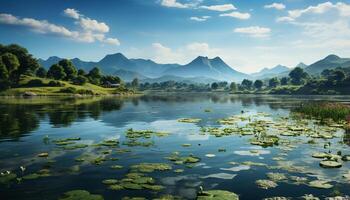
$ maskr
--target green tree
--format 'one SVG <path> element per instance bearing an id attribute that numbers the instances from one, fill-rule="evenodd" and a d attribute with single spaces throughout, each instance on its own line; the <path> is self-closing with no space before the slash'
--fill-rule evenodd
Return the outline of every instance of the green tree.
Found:
<path id="1" fill-rule="evenodd" d="M 9 79 L 9 75 L 8 71 L 6 67 L 0 58 L 0 90 L 8 89 L 8 88 L 10 85 Z"/>
<path id="2" fill-rule="evenodd" d="M 101 84 L 104 85 L 106 85 L 108 82 L 113 84 L 117 84 L 121 83 L 121 79 L 117 76 L 105 75 L 107 76 L 102 76 L 101 80 Z"/>
<path id="3" fill-rule="evenodd" d="M 254 83 L 254 87 L 259 90 L 261 90 L 261 89 L 263 86 L 263 81 L 261 80 L 256 80 Z"/>
<path id="4" fill-rule="evenodd" d="M 138 88 L 139 84 L 139 80 L 136 78 L 135 77 L 131 83 L 131 86 L 134 88 Z"/>
<path id="5" fill-rule="evenodd" d="M 340 82 L 344 80 L 345 80 L 346 76 L 347 75 L 343 72 L 345 71 L 339 70 L 334 70 L 331 74 L 330 78 L 331 77 L 334 81 Z"/>
<path id="6" fill-rule="evenodd" d="M 231 82 L 230 86 L 230 90 L 233 92 L 236 92 L 237 90 L 237 84 L 235 82 Z"/>
<path id="7" fill-rule="evenodd" d="M 94 67 L 94 68 L 90 70 L 88 74 L 88 79 L 89 77 L 90 82 L 96 85 L 100 85 L 100 83 L 102 75 L 100 69 L 98 67 Z"/>
<path id="8" fill-rule="evenodd" d="M 6 67 L 9 74 L 11 75 L 14 71 L 18 70 L 18 68 L 20 65 L 19 61 L 15 55 L 11 53 L 6 53 L 2 55 L 1 54 L 1 59 L 3 63 Z"/>
<path id="9" fill-rule="evenodd" d="M 242 85 L 243 89 L 247 89 L 250 90 L 252 88 L 253 84 L 254 83 L 250 80 L 246 79 L 244 79 L 241 84 L 241 87 Z"/>
<path id="10" fill-rule="evenodd" d="M 302 68 L 298 67 L 296 67 L 296 68 L 292 70 L 289 74 L 289 76 L 291 79 L 292 84 L 297 85 L 299 85 L 304 84 L 305 80 L 308 76 L 308 75 Z"/>
<path id="11" fill-rule="evenodd" d="M 88 80 L 85 76 L 79 75 L 73 79 L 73 84 L 78 85 L 83 85 L 87 83 L 88 81 Z"/>
<path id="12" fill-rule="evenodd" d="M 18 84 L 21 75 L 26 74 L 31 74 L 35 72 L 38 67 L 39 69 L 39 65 L 36 59 L 33 58 L 31 54 L 28 53 L 27 49 L 15 44 L 10 44 L 12 45 L 1 45 L 0 48 L 0 55 L 2 55 L 6 53 L 10 53 L 16 56 L 19 62 L 19 64 L 18 69 L 13 71 L 10 78 L 11 80 L 14 84 Z"/>
<path id="13" fill-rule="evenodd" d="M 272 78 L 269 80 L 269 87 L 273 88 L 277 87 L 280 83 L 279 79 L 276 77 Z"/>
<path id="14" fill-rule="evenodd" d="M 289 78 L 288 77 L 285 77 L 281 78 L 281 82 L 280 80 L 281 84 L 282 85 L 288 85 L 289 81 Z"/>
<path id="15" fill-rule="evenodd" d="M 62 59 L 64 60 L 60 60 L 58 64 L 63 67 L 65 74 L 66 72 L 66 78 L 64 79 L 69 80 L 73 80 L 77 75 L 77 70 L 76 68 L 71 61 L 67 59 Z"/>
<path id="16" fill-rule="evenodd" d="M 218 83 L 214 82 L 211 84 L 211 89 L 213 90 L 217 90 L 219 86 Z"/>
<path id="17" fill-rule="evenodd" d="M 85 76 L 86 76 L 86 72 L 82 69 L 79 69 L 78 71 L 78 75 Z"/>
<path id="18" fill-rule="evenodd" d="M 64 80 L 66 76 L 66 72 L 65 74 L 63 67 L 57 64 L 53 64 L 55 65 L 52 65 L 47 73 L 47 75 L 50 79 L 51 78 L 58 80 Z"/>
<path id="19" fill-rule="evenodd" d="M 36 72 L 36 76 L 40 77 L 41 78 L 45 78 L 47 76 L 47 72 L 45 68 L 41 67 L 39 68 L 38 68 Z"/>

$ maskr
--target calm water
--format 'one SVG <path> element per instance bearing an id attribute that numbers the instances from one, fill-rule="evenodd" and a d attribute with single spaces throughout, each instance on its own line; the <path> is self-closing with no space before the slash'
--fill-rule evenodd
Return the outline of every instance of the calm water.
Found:
<path id="1" fill-rule="evenodd" d="M 0 188 L 0 199 L 57 199 L 65 192 L 77 189 L 82 189 L 94 194 L 101 194 L 106 199 L 120 199 L 124 197 L 144 197 L 150 199 L 169 194 L 185 199 L 195 199 L 200 186 L 207 190 L 216 189 L 232 191 L 239 195 L 241 199 L 259 199 L 276 196 L 283 196 L 295 198 L 308 194 L 312 194 L 321 198 L 337 194 L 350 195 L 350 181 L 342 177 L 349 171 L 350 162 L 344 162 L 342 168 L 332 169 L 324 169 L 319 166 L 320 159 L 311 158 L 312 152 L 323 152 L 325 142 L 332 142 L 332 148 L 326 151 L 336 152 L 341 150 L 343 155 L 350 154 L 349 137 L 340 129 L 336 129 L 337 137 L 330 139 L 315 139 L 317 144 L 307 144 L 308 138 L 304 136 L 284 138 L 290 142 L 288 150 L 282 145 L 264 148 L 251 145 L 249 141 L 252 136 L 233 135 L 218 137 L 200 131 L 201 127 L 226 127 L 217 120 L 236 115 L 253 116 L 251 120 L 260 119 L 278 122 L 283 117 L 289 117 L 290 109 L 307 101 L 338 101 L 349 104 L 350 97 L 299 97 L 269 96 L 242 96 L 191 94 L 173 94 L 169 95 L 147 96 L 121 99 L 117 98 L 100 98 L 80 99 L 64 98 L 0 99 L 0 172 L 10 171 L 16 174 L 18 179 L 3 183 Z M 172 170 L 146 173 L 155 179 L 155 184 L 166 187 L 159 191 L 145 190 L 110 190 L 102 181 L 106 179 L 123 179 L 131 166 L 142 162 L 151 163 L 166 163 L 172 166 Z M 148 142 L 149 146 L 131 146 L 126 144 L 125 131 L 131 128 L 141 130 L 164 131 L 171 134 L 161 137 L 154 135 L 141 141 Z M 267 172 L 280 172 L 287 176 L 289 180 L 279 181 L 277 188 L 261 189 L 254 182 L 259 179 L 266 179 Z M 290 176 L 306 177 L 309 182 L 316 179 L 328 180 L 334 187 L 330 189 L 319 189 L 311 187 L 307 184 L 295 184 L 290 180 Z M 192 154 L 202 160 L 190 167 L 185 165 L 177 165 L 167 159 L 175 151 L 184 156 Z M 71 150 L 66 150 L 61 146 L 55 144 L 53 140 L 80 136 L 79 144 L 88 144 L 88 147 Z M 99 165 L 88 162 L 78 162 L 74 160 L 81 155 L 87 155 L 93 157 L 103 157 L 105 161 Z M 276 167 L 282 162 L 304 167 L 305 171 L 297 172 Z M 20 179 L 43 169 L 50 170 L 49 175 L 35 179 Z M 103 141 L 117 138 L 120 144 L 115 148 L 95 145 Z M 197 123 L 183 123 L 176 121 L 181 118 L 198 118 L 202 120 Z M 265 164 L 266 166 L 242 165 L 245 160 Z M 111 165 L 122 165 L 122 169 L 110 169 Z M 46 151 L 49 157 L 38 157 L 37 155 Z M 173 171 L 177 169 L 184 169 L 180 174 Z M 271 114 L 258 117 L 257 113 Z M 192 144 L 188 147 L 183 147 L 182 144 Z M 215 157 L 205 156 L 214 153 Z M 226 149 L 220 153 L 218 149 Z M 21 171 L 20 166 L 26 167 Z"/>

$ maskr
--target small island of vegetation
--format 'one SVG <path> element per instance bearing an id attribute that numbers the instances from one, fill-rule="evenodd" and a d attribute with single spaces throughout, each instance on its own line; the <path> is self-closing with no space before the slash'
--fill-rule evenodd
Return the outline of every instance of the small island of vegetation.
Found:
<path id="1" fill-rule="evenodd" d="M 7 96 L 18 96 L 22 95 L 27 96 L 37 96 L 35 95 L 46 96 L 79 95 L 125 95 L 135 93 L 131 90 L 126 88 L 123 82 L 118 76 L 104 75 L 101 72 L 98 67 L 94 67 L 88 73 L 81 69 L 77 69 L 70 60 L 64 59 L 53 65 L 47 70 L 39 65 L 38 61 L 24 48 L 16 44 L 6 45 L 0 45 L 0 95 Z"/>

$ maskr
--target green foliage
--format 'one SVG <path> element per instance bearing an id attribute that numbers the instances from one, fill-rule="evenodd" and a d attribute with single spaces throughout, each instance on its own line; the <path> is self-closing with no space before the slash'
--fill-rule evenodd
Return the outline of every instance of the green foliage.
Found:
<path id="1" fill-rule="evenodd" d="M 91 83 L 96 85 L 100 85 L 100 80 L 102 76 L 100 69 L 96 67 L 95 67 L 88 73 L 88 77 Z"/>
<path id="2" fill-rule="evenodd" d="M 318 104 L 312 103 L 314 104 L 309 104 L 303 105 L 296 109 L 294 110 L 297 112 L 323 119 L 333 119 L 334 121 L 338 121 L 345 120 L 349 119 L 350 113 L 350 107 L 347 105 L 336 103 L 331 104 L 329 103 L 316 103 Z"/>
<path id="3" fill-rule="evenodd" d="M 112 76 L 108 75 L 106 76 L 102 76 L 101 80 L 101 84 L 103 85 L 107 85 L 108 83 L 115 84 L 119 84 L 121 83 L 121 79 L 117 76 Z"/>
<path id="4" fill-rule="evenodd" d="M 36 72 L 36 76 L 40 77 L 41 78 L 45 78 L 47 76 L 47 72 L 45 68 L 41 67 L 39 68 L 38 68 Z"/>
<path id="5" fill-rule="evenodd" d="M 79 69 L 78 71 L 78 75 L 85 76 L 86 76 L 86 72 L 82 69 Z"/>
<path id="6" fill-rule="evenodd" d="M 282 86 L 288 85 L 289 83 L 289 78 L 288 77 L 284 77 L 280 79 L 282 80 L 280 81 Z"/>
<path id="7" fill-rule="evenodd" d="M 88 80 L 85 76 L 79 75 L 78 76 L 74 78 L 72 82 L 74 83 L 72 84 L 79 85 L 83 85 L 87 83 L 88 81 Z"/>
<path id="8" fill-rule="evenodd" d="M 302 68 L 298 67 L 296 67 L 296 68 L 292 70 L 289 74 L 289 76 L 291 79 L 291 83 L 294 85 L 300 85 L 304 83 L 306 78 L 308 77 L 308 75 Z"/>
<path id="9" fill-rule="evenodd" d="M 60 60 L 58 64 L 63 67 L 64 71 L 66 75 L 65 80 L 73 80 L 77 75 L 77 70 L 76 68 L 71 61 L 67 59 L 62 59 L 64 60 Z"/>
<path id="10" fill-rule="evenodd" d="M 64 68 L 61 66 L 57 64 L 55 64 L 51 66 L 47 74 L 48 78 L 52 78 L 58 80 L 62 80 L 66 78 L 66 73 L 64 72 Z"/>
<path id="11" fill-rule="evenodd" d="M 277 87 L 280 83 L 279 79 L 275 77 L 276 78 L 271 78 L 269 81 L 269 87 L 273 88 Z"/>
<path id="12" fill-rule="evenodd" d="M 235 82 L 231 82 L 230 86 L 230 90 L 233 92 L 237 91 L 237 84 Z"/>
<path id="13" fill-rule="evenodd" d="M 64 83 L 62 83 L 59 81 L 50 81 L 48 84 L 48 86 L 53 87 L 63 87 L 64 85 Z"/>
<path id="14" fill-rule="evenodd" d="M 249 90 L 252 89 L 253 83 L 251 80 L 245 79 L 244 79 L 241 84 L 241 86 L 245 89 Z"/>
<path id="15" fill-rule="evenodd" d="M 28 53 L 27 49 L 15 44 L 10 44 L 12 45 L 0 45 L 0 56 L 6 61 L 3 61 L 8 70 L 10 82 L 11 82 L 11 85 L 15 85 L 19 82 L 21 75 L 34 73 L 39 66 L 39 65 L 36 59 L 33 58 L 31 54 Z"/>
<path id="16" fill-rule="evenodd" d="M 138 88 L 139 84 L 139 80 L 137 78 L 133 79 L 133 81 L 131 82 L 131 86 L 134 88 Z"/>
<path id="17" fill-rule="evenodd" d="M 261 80 L 256 80 L 254 83 L 254 87 L 259 90 L 263 87 L 263 81 Z"/>
<path id="18" fill-rule="evenodd" d="M 29 81 L 26 85 L 26 86 L 31 87 L 37 87 L 46 86 L 44 82 L 40 79 L 33 79 Z"/>
<path id="19" fill-rule="evenodd" d="M 218 89 L 219 86 L 218 83 L 215 82 L 211 84 L 211 89 L 215 90 Z"/>
<path id="20" fill-rule="evenodd" d="M 73 94 L 77 93 L 77 92 L 76 88 L 72 87 L 67 87 L 69 88 L 64 88 L 59 91 L 61 93 L 69 93 Z"/>

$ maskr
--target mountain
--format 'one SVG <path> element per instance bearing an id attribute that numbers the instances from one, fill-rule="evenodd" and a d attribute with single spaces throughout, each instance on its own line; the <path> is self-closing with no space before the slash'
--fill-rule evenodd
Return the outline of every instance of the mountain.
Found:
<path id="1" fill-rule="evenodd" d="M 304 69 L 309 66 L 305 64 L 306 63 L 300 62 L 299 64 L 294 67 L 299 67 Z"/>
<path id="2" fill-rule="evenodd" d="M 249 77 L 249 75 L 239 72 L 233 69 L 224 62 L 221 58 L 217 57 L 213 59 L 209 59 L 208 57 L 199 56 L 187 65 L 179 66 L 165 71 L 163 74 L 176 76 L 189 78 L 190 77 L 206 77 L 218 80 L 227 81 L 240 81 L 245 78 Z"/>
<path id="3" fill-rule="evenodd" d="M 87 71 L 91 70 L 93 67 L 98 66 L 104 74 L 108 74 L 121 76 L 122 79 L 131 80 L 136 77 L 140 79 L 153 78 L 158 78 L 167 75 L 175 77 L 193 78 L 194 77 L 205 77 L 211 80 L 240 81 L 249 77 L 249 75 L 236 71 L 226 64 L 221 58 L 217 57 L 210 59 L 207 57 L 200 56 L 188 64 L 187 65 L 171 64 L 159 64 L 151 60 L 143 59 L 129 59 L 120 53 L 106 55 L 104 58 L 97 62 L 86 62 L 76 58 L 71 60 L 78 69 L 83 69 Z M 58 62 L 63 58 L 55 57 L 50 57 L 49 59 L 45 60 L 40 59 L 39 61 L 42 66 L 48 69 L 53 64 Z"/>
<path id="4" fill-rule="evenodd" d="M 171 75 L 165 75 L 158 78 L 150 78 L 141 80 L 142 83 L 147 83 L 145 82 L 152 83 L 159 83 L 168 81 L 172 81 L 186 83 L 190 84 L 195 83 L 210 84 L 214 82 L 218 82 L 218 80 L 205 77 L 192 77 L 188 78 L 175 76 Z"/>
<path id="5" fill-rule="evenodd" d="M 344 67 L 342 68 L 350 67 L 350 58 L 340 58 L 339 56 L 332 54 L 323 59 L 316 62 L 312 64 L 305 68 L 305 71 L 309 73 L 310 74 L 318 74 L 322 72 L 323 70 L 328 69 L 333 69 L 339 67 Z"/>
<path id="6" fill-rule="evenodd" d="M 263 79 L 268 77 L 272 77 L 284 72 L 286 72 L 290 70 L 288 67 L 282 65 L 278 65 L 272 68 L 265 68 L 260 71 L 256 73 L 250 74 L 253 76 L 258 79 Z"/>
<path id="7" fill-rule="evenodd" d="M 139 73 L 131 71 L 123 70 L 121 69 L 116 71 L 112 74 L 117 76 L 119 77 L 123 80 L 127 82 L 131 82 L 132 80 L 136 78 L 140 80 L 146 79 L 149 78 Z"/>

